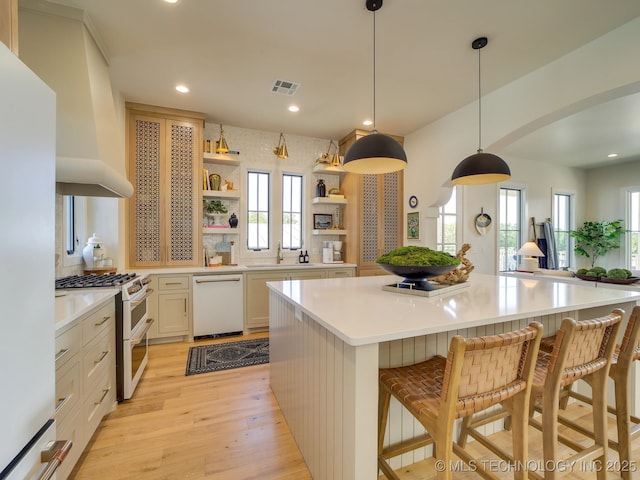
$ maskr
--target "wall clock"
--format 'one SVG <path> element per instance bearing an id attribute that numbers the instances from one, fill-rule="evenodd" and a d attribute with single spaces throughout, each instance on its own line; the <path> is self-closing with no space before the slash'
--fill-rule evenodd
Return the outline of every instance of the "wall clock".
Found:
<path id="1" fill-rule="evenodd" d="M 412 195 L 409 199 L 409 205 L 411 208 L 415 208 L 418 204 L 418 200 L 416 196 L 414 195 Z"/>

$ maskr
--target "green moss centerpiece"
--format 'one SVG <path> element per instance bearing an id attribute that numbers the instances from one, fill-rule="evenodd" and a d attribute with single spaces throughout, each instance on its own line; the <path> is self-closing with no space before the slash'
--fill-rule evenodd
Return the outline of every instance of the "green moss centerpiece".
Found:
<path id="1" fill-rule="evenodd" d="M 457 257 L 445 252 L 433 250 L 427 247 L 409 246 L 405 246 L 391 251 L 379 257 L 376 261 L 381 268 L 391 273 L 404 277 L 403 283 L 412 284 L 428 290 L 430 287 L 427 281 L 428 278 L 445 274 L 457 267 L 461 262 Z"/>

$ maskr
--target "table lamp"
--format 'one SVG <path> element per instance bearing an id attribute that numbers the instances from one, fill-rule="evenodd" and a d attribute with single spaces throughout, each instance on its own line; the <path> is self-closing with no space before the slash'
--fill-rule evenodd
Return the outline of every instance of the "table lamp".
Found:
<path id="1" fill-rule="evenodd" d="M 538 257 L 544 257 L 544 254 L 536 244 L 536 243 L 529 241 L 524 244 L 517 252 L 517 256 L 518 255 L 524 256 L 518 268 L 520 270 L 527 271 L 531 272 L 539 270 Z"/>

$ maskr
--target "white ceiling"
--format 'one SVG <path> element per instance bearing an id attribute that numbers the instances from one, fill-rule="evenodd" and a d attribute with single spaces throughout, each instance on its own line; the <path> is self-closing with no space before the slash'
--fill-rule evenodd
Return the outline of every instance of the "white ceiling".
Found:
<path id="1" fill-rule="evenodd" d="M 161 0 L 55 0 L 86 11 L 108 55 L 113 86 L 129 101 L 204 112 L 210 122 L 288 134 L 338 139 L 373 116 L 373 14 L 365 8 L 365 0 L 180 0 L 174 6 Z M 382 132 L 405 135 L 477 99 L 478 56 L 470 44 L 475 37 L 488 36 L 489 44 L 482 52 L 482 76 L 483 94 L 517 79 L 640 15 L 639 0 L 540 0 L 527 2 L 503 0 L 387 0 L 376 14 L 376 127 Z M 499 153 L 529 158 L 544 158 L 572 166 L 598 166 L 609 151 L 621 152 L 620 161 L 640 158 L 640 96 L 636 94 L 601 105 L 549 125 L 508 146 Z M 271 92 L 271 86 L 278 79 L 301 84 L 294 97 Z M 189 94 L 178 94 L 173 88 L 180 82 L 192 89 Z M 301 108 L 295 115 L 286 110 L 293 102 Z"/>

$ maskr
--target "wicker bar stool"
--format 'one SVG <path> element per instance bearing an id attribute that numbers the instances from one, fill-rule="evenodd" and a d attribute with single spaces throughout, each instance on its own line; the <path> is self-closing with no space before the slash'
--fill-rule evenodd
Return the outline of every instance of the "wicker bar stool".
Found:
<path id="1" fill-rule="evenodd" d="M 608 412 L 616 416 L 617 432 L 617 441 L 609 439 L 608 443 L 609 447 L 617 451 L 619 455 L 620 474 L 624 480 L 631 480 L 633 471 L 637 468 L 630 456 L 631 444 L 632 440 L 640 437 L 640 418 L 630 415 L 630 383 L 631 367 L 634 361 L 640 359 L 640 306 L 636 306 L 632 311 L 623 335 L 622 342 L 616 346 L 608 376 L 614 381 L 615 401 L 615 406 L 607 406 Z M 572 391 L 571 384 L 562 389 L 560 407 L 566 406 L 566 400 L 571 397 L 588 404 L 593 404 L 591 397 Z M 559 422 L 590 438 L 594 438 L 594 432 L 583 427 L 570 420 L 560 416 Z M 543 338 L 540 344 L 545 343 L 545 350 L 551 351 L 555 340 L 555 336 Z"/>
<path id="2" fill-rule="evenodd" d="M 543 441 L 543 467 L 545 480 L 554 480 L 559 476 L 560 465 L 569 465 L 573 462 L 586 462 L 597 460 L 605 467 L 608 456 L 606 432 L 606 384 L 611 362 L 615 348 L 615 342 L 624 312 L 617 308 L 609 315 L 591 320 L 577 321 L 565 317 L 555 337 L 552 352 L 540 350 L 537 361 L 532 384 L 531 399 L 529 406 L 529 425 L 542 431 Z M 593 402 L 594 444 L 586 448 L 563 435 L 558 434 L 558 419 L 559 401 L 562 389 L 580 379 L 587 379 L 592 386 Z M 477 431 L 477 426 L 499 419 L 502 415 L 495 415 L 479 419 L 463 419 L 458 444 L 464 447 L 467 436 L 471 436 L 505 459 L 512 460 L 492 442 Z M 577 453 L 567 459 L 559 459 L 557 442 L 561 441 Z M 604 480 L 607 474 L 606 467 L 597 472 L 597 480 Z M 531 470 L 530 478 L 543 479 L 540 475 Z M 534 417 L 535 410 L 541 412 L 542 422 Z"/>
<path id="3" fill-rule="evenodd" d="M 458 335 L 451 339 L 447 359 L 437 356 L 417 364 L 403 367 L 379 369 L 379 415 L 378 466 L 388 479 L 399 479 L 387 462 L 390 458 L 434 443 L 435 457 L 445 468 L 438 468 L 437 480 L 452 479 L 451 461 L 453 452 L 467 464 L 474 460 L 465 450 L 454 443 L 453 438 L 454 421 L 501 403 L 513 416 L 513 454 L 522 464 L 526 466 L 527 448 L 527 415 L 532 377 L 542 332 L 542 324 L 534 322 L 526 328 L 516 331 L 497 335 L 465 339 Z M 383 446 L 390 401 L 392 395 L 428 430 L 424 435 L 398 444 Z M 476 466 L 483 477 L 493 479 L 497 478 L 492 472 L 482 470 L 479 461 Z M 514 478 L 524 480 L 528 474 L 524 469 L 514 470 Z"/>

